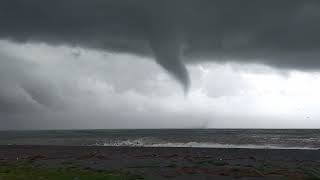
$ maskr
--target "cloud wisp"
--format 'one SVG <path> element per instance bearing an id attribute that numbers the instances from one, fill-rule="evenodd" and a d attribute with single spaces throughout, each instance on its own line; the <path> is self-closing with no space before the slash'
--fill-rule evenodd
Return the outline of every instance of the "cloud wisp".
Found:
<path id="1" fill-rule="evenodd" d="M 129 0 L 109 0 L 105 1 L 97 0 L 27 0 L 0 0 L 0 38 L 19 42 L 36 41 L 45 42 L 49 44 L 68 44 L 109 51 L 131 53 L 143 56 L 154 56 L 156 61 L 179 81 L 187 92 L 190 82 L 189 75 L 185 66 L 186 62 L 194 63 L 201 60 L 257 62 L 283 68 L 310 70 L 320 68 L 319 54 L 320 46 L 320 2 L 311 0 L 269 0 L 265 1 L 247 0 L 142 0 L 135 1 Z"/>

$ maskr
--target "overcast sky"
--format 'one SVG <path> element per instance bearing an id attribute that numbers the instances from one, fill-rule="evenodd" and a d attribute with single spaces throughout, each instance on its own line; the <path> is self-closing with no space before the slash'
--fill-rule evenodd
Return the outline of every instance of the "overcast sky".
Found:
<path id="1" fill-rule="evenodd" d="M 125 0 L 110 1 L 88 0 L 51 1 L 47 0 L 2 0 L 0 4 L 0 21 L 3 27 L 0 32 L 0 129 L 135 128 L 320 128 L 320 113 L 318 109 L 320 102 L 320 30 L 320 2 L 316 1 L 291 0 L 275 1 L 231 0 L 179 0 L 167 1 L 143 0 L 132 2 Z"/>

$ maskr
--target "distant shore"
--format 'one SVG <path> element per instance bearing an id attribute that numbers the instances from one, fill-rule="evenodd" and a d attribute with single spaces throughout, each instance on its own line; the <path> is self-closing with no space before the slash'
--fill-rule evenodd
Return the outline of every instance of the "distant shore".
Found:
<path id="1" fill-rule="evenodd" d="M 123 171 L 132 173 L 148 179 L 179 179 L 183 180 L 194 179 L 237 179 L 241 178 L 262 179 L 315 179 L 320 178 L 320 150 L 300 150 L 250 149 L 196 148 L 176 148 L 154 147 L 113 147 L 91 146 L 46 146 L 11 145 L 7 146 L 0 146 L 0 167 L 24 163 L 26 162 L 36 167 L 49 168 L 55 168 L 72 167 L 95 171 Z"/>

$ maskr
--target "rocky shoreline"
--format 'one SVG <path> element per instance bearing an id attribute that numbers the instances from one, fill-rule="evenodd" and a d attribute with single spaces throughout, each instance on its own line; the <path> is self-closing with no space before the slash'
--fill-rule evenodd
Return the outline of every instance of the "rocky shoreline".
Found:
<path id="1" fill-rule="evenodd" d="M 230 149 L 198 148 L 174 148 L 152 147 L 109 147 L 87 146 L 39 146 L 17 145 L 0 146 L 0 167 L 27 162 L 33 166 L 45 168 L 53 168 L 70 167 L 84 169 L 94 171 L 117 171 L 134 173 L 146 179 L 212 179 L 315 179 L 320 178 L 320 150 L 283 150 L 261 149 Z"/>

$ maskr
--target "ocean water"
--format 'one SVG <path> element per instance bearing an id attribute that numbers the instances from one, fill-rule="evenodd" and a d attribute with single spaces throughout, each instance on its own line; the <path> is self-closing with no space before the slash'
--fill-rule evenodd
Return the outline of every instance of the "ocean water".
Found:
<path id="1" fill-rule="evenodd" d="M 217 148 L 250 148 L 263 149 L 267 148 L 272 149 L 320 149 L 320 130 L 283 130 L 253 129 L 153 129 L 146 130 L 141 129 L 137 130 L 52 130 L 30 131 L 0 131 L 0 145 L 10 145 L 14 144 L 21 145 L 71 145 L 94 146 L 131 146 L 154 147 L 194 147 Z"/>

